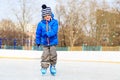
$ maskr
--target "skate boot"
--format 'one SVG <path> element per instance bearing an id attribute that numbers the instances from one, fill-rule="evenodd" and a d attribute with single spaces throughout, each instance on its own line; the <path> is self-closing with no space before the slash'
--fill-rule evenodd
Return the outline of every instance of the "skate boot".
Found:
<path id="1" fill-rule="evenodd" d="M 41 71 L 42 75 L 45 75 L 47 71 L 47 69 L 45 68 L 41 68 Z"/>
<path id="2" fill-rule="evenodd" d="M 56 70 L 55 65 L 53 66 L 54 65 L 50 65 L 50 72 L 54 77 L 56 74 Z"/>

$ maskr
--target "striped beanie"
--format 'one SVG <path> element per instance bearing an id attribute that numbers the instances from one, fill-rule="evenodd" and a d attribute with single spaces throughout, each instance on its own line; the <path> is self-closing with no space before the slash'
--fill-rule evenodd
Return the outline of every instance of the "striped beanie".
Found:
<path id="1" fill-rule="evenodd" d="M 42 14 L 42 18 L 43 17 L 47 15 L 51 15 L 52 14 L 51 9 L 52 8 L 48 7 L 44 4 L 42 6 L 42 12 L 41 10 Z"/>

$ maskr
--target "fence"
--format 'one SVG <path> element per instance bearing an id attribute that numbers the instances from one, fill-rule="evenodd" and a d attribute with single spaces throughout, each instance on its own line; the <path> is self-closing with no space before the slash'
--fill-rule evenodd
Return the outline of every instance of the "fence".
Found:
<path id="1" fill-rule="evenodd" d="M 34 45 L 34 40 L 26 39 L 21 39 L 23 40 L 19 39 L 14 39 L 8 38 L 10 39 L 6 38 L 0 38 L 0 48 L 7 49 L 24 49 L 24 47 L 28 47 L 27 48 Z"/>
<path id="2" fill-rule="evenodd" d="M 91 46 L 83 45 L 82 50 L 85 51 L 101 51 L 102 50 L 102 46 Z"/>
<path id="3" fill-rule="evenodd" d="M 104 47 L 100 46 L 80 46 L 76 47 L 56 47 L 56 50 L 59 51 L 120 51 L 120 46 L 110 47 L 102 46 Z M 4 45 L 3 47 L 2 45 L 0 49 L 9 49 L 22 50 L 36 50 L 41 51 L 44 49 L 42 47 L 32 46 L 28 47 L 30 46 L 10 46 Z"/>
<path id="4" fill-rule="evenodd" d="M 40 47 L 34 46 L 34 43 L 33 44 L 31 43 L 30 45 L 30 42 L 33 42 L 35 41 L 25 40 L 24 39 L 24 44 L 26 45 L 18 45 L 17 42 L 18 44 L 18 39 L 12 39 L 11 41 L 11 45 L 7 45 L 8 42 L 6 42 L 10 40 L 9 39 L 5 39 L 4 37 L 4 39 L 0 38 L 0 49 L 13 49 L 24 50 L 22 49 L 27 50 L 37 50 L 42 51 L 43 50 L 42 47 Z M 70 47 L 56 47 L 56 50 L 59 51 L 120 51 L 120 46 L 113 46 L 115 47 L 111 46 L 92 46 L 82 45 L 84 46 Z"/>
<path id="5" fill-rule="evenodd" d="M 108 46 L 110 47 L 104 46 L 106 47 L 102 47 L 102 51 L 120 51 L 120 46 L 113 46 L 115 47 Z"/>
<path id="6" fill-rule="evenodd" d="M 59 51 L 68 51 L 68 47 L 56 47 L 56 50 Z M 32 46 L 32 50 L 37 50 L 42 51 L 43 49 L 43 47 Z"/>

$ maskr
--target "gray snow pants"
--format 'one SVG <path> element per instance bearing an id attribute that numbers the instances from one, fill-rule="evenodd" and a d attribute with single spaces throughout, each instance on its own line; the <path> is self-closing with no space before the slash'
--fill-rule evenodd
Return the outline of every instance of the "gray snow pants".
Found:
<path id="1" fill-rule="evenodd" d="M 57 59 L 57 57 L 56 46 L 43 46 L 43 53 L 41 57 L 42 61 L 41 59 L 41 67 L 44 68 L 48 68 L 50 64 L 51 65 L 56 65 Z"/>

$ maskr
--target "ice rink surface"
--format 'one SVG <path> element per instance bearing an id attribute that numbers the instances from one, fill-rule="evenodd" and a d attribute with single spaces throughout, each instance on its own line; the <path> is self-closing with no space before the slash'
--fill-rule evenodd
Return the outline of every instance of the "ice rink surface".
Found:
<path id="1" fill-rule="evenodd" d="M 58 61 L 56 68 L 57 68 L 57 75 L 55 76 L 50 75 L 49 70 L 48 68 L 47 73 L 45 76 L 42 76 L 40 73 L 40 60 L 38 59 L 32 59 L 28 60 L 22 59 L 5 59 L 1 58 L 0 61 L 0 80 L 120 80 L 120 64 L 118 63 L 112 63 L 96 62 L 91 62 L 69 61 Z"/>

